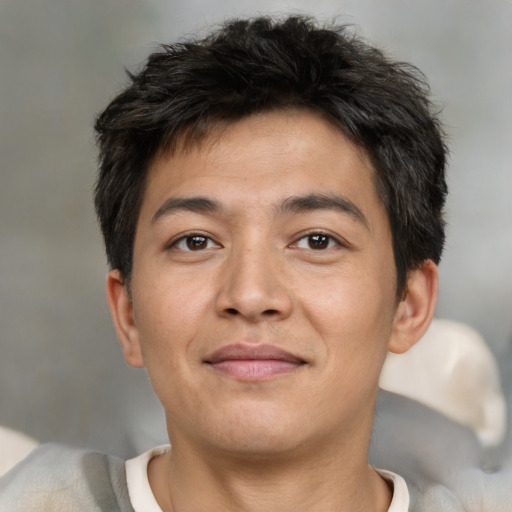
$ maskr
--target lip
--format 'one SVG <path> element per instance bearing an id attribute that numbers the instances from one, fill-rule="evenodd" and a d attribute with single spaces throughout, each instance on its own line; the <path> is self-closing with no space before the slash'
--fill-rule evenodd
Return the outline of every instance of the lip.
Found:
<path id="1" fill-rule="evenodd" d="M 217 350 L 207 357 L 204 362 L 213 369 L 223 374 L 242 380 L 254 381 L 265 380 L 295 371 L 307 362 L 291 353 L 272 345 L 257 345 L 234 344 L 227 345 Z"/>

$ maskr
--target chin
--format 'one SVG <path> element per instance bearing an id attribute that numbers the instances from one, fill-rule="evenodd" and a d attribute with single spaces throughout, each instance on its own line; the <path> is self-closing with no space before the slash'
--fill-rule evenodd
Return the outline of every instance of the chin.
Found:
<path id="1" fill-rule="evenodd" d="M 275 461 L 281 458 L 287 458 L 293 454 L 295 455 L 299 446 L 303 445 L 303 439 L 295 439 L 288 432 L 288 435 L 278 435 L 274 432 L 265 431 L 267 432 L 244 432 L 243 435 L 237 435 L 224 439 L 220 439 L 217 448 L 231 457 L 240 458 L 247 461 L 253 460 L 266 460 L 270 459 Z"/>
<path id="2" fill-rule="evenodd" d="M 239 454 L 246 458 L 261 458 L 274 457 L 297 451 L 298 447 L 304 444 L 308 437 L 307 432 L 303 427 L 304 421 L 299 418 L 296 410 L 287 415 L 282 409 L 272 411 L 267 408 L 263 410 L 256 408 L 244 407 L 237 411 L 237 414 L 224 414 L 222 420 L 217 423 L 215 442 L 220 449 L 231 454 Z"/>

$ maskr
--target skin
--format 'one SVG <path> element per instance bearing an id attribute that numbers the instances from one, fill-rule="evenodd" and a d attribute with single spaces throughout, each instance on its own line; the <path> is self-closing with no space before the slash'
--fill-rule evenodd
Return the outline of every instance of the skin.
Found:
<path id="1" fill-rule="evenodd" d="M 307 111 L 286 111 L 254 115 L 223 128 L 197 146 L 158 156 L 150 169 L 134 242 L 134 261 L 130 294 L 117 269 L 107 277 L 107 296 L 126 361 L 134 367 L 145 367 L 165 411 L 173 454 L 152 459 L 148 472 L 153 490 L 162 510 L 235 510 L 239 511 L 290 510 L 387 511 L 391 497 L 389 487 L 366 463 L 379 375 L 387 351 L 404 352 L 422 336 L 431 321 L 437 294 L 437 268 L 430 260 L 409 274 L 407 293 L 399 303 L 396 298 L 396 275 L 389 222 L 373 182 L 373 170 L 364 153 L 324 119 Z M 260 366 L 246 378 L 240 372 L 226 373 L 208 362 L 215 351 L 232 344 L 251 348 L 268 345 L 285 351 L 301 362 L 281 371 L 262 375 Z"/>

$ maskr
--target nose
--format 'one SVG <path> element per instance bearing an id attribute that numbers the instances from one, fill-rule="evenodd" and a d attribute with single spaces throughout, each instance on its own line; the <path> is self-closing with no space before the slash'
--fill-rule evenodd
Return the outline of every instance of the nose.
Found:
<path id="1" fill-rule="evenodd" d="M 278 263 L 279 258 L 268 250 L 252 248 L 241 248 L 233 253 L 232 257 L 227 261 L 221 278 L 222 282 L 216 300 L 217 311 L 220 316 L 232 318 L 238 316 L 249 322 L 272 321 L 285 319 L 292 313 L 293 301 L 289 288 L 285 286 L 283 267 Z"/>

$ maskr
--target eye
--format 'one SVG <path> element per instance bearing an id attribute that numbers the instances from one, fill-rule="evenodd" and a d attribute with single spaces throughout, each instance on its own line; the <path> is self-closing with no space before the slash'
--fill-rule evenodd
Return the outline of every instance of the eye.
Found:
<path id="1" fill-rule="evenodd" d="M 304 249 L 321 250 L 329 249 L 341 245 L 338 241 L 331 236 L 323 233 L 311 233 L 311 234 L 304 236 L 297 241 L 294 245 L 298 248 Z"/>
<path id="2" fill-rule="evenodd" d="M 176 250 L 185 251 L 200 251 L 213 248 L 217 248 L 220 246 L 210 238 L 206 236 L 198 234 L 194 234 L 196 235 L 191 235 L 180 238 L 173 243 L 172 242 L 171 248 Z"/>

